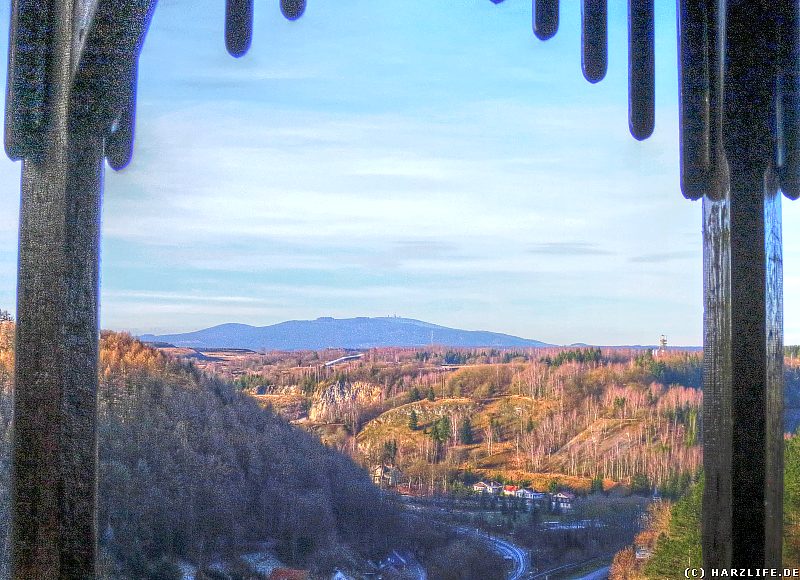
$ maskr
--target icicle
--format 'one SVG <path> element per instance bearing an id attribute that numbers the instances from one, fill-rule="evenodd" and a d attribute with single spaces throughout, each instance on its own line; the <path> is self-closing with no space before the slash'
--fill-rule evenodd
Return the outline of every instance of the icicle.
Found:
<path id="1" fill-rule="evenodd" d="M 233 56 L 238 58 L 244 55 L 250 47 L 252 38 L 253 26 L 253 0 L 226 0 L 226 7 L 225 32 L 225 39 L 227 51 Z"/>
<path id="2" fill-rule="evenodd" d="M 533 29 L 536 36 L 541 40 L 547 40 L 551 38 L 556 34 L 559 24 L 559 4 L 558 0 L 534 0 L 533 9 L 534 13 L 533 24 Z"/>
<path id="3" fill-rule="evenodd" d="M 304 12 L 306 5 L 305 0 L 281 0 L 280 7 L 281 5 L 281 10 L 285 18 L 289 20 L 295 20 L 301 17 Z"/>
<path id="4" fill-rule="evenodd" d="M 49 23 L 52 8 L 49 3 L 32 0 L 17 0 L 12 6 L 5 122 L 5 149 L 10 159 L 15 160 L 37 155 L 43 147 L 42 131 L 46 122 L 45 111 L 48 63 L 52 49 L 53 35 Z"/>
<path id="5" fill-rule="evenodd" d="M 583 0 L 582 9 L 582 68 L 584 76 L 590 83 L 597 83 L 605 77 L 607 70 L 608 55 L 607 34 L 607 0 Z"/>
<path id="6" fill-rule="evenodd" d="M 138 60 L 134 58 L 130 78 L 130 83 L 121 99 L 121 111 L 105 140 L 105 155 L 110 166 L 115 170 L 121 170 L 129 164 L 132 158 L 134 135 L 137 79 L 138 73 Z"/>
<path id="7" fill-rule="evenodd" d="M 654 17 L 653 0 L 629 0 L 629 125 L 631 134 L 638 140 L 646 139 L 652 134 L 654 127 Z"/>
<path id="8" fill-rule="evenodd" d="M 782 50 L 780 68 L 778 75 L 776 102 L 776 163 L 781 190 L 788 198 L 797 199 L 800 195 L 800 77 L 800 42 L 797 37 L 800 32 L 800 7 L 795 1 L 781 6 L 783 13 L 780 22 L 779 37 Z"/>
<path id="9" fill-rule="evenodd" d="M 681 188 L 684 196 L 689 199 L 699 199 L 708 192 L 710 163 L 709 104 L 708 67 L 705 61 L 705 41 L 706 11 L 705 3 L 694 0 L 680 0 L 678 8 L 679 46 L 679 93 Z"/>
<path id="10" fill-rule="evenodd" d="M 776 79 L 779 75 L 783 51 L 776 45 L 778 41 L 794 42 L 795 31 L 789 38 L 780 38 L 783 17 L 789 10 L 784 3 L 777 3 L 773 8 L 761 3 L 737 2 L 725 2 L 720 0 L 721 15 L 724 19 L 724 28 L 720 26 L 726 40 L 724 47 L 724 97 L 721 108 L 725 123 L 720 123 L 725 156 L 730 169 L 732 190 L 738 186 L 735 181 L 743 179 L 743 175 L 757 173 L 763 176 L 775 161 L 776 146 L 775 131 Z"/>
<path id="11" fill-rule="evenodd" d="M 718 200 L 725 196 L 728 188 L 728 166 L 724 151 L 723 136 L 723 99 L 724 89 L 723 56 L 724 52 L 722 44 L 724 25 L 723 21 L 724 15 L 719 6 L 719 0 L 706 0 L 706 24 L 707 36 L 706 40 L 708 89 L 708 140 L 709 166 L 708 170 L 706 194 L 710 199 Z"/>

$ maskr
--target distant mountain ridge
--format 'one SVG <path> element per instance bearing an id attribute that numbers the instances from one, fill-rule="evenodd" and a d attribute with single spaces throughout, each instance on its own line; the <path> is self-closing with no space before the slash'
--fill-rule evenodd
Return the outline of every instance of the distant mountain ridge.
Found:
<path id="1" fill-rule="evenodd" d="M 179 347 L 202 348 L 238 348 L 254 350 L 317 350 L 329 348 L 363 349 L 381 347 L 417 347 L 431 345 L 459 347 L 532 348 L 554 346 L 543 342 L 495 332 L 456 329 L 407 318 L 391 317 L 370 318 L 364 317 L 341 319 L 324 317 L 314 320 L 295 320 L 262 327 L 233 323 L 228 323 L 189 333 L 159 335 L 145 334 L 139 337 L 142 341 L 169 343 Z"/>

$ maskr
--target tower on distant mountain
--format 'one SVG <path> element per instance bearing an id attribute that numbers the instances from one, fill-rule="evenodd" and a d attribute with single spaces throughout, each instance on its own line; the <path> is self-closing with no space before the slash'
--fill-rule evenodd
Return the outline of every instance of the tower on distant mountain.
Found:
<path id="1" fill-rule="evenodd" d="M 666 336 L 662 334 L 659 342 L 660 344 L 659 348 L 656 355 L 661 356 L 666 355 L 667 351 L 667 340 Z"/>

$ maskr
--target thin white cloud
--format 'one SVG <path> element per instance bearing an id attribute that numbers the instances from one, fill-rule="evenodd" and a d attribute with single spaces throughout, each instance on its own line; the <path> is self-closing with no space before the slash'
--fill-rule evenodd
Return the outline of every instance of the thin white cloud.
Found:
<path id="1" fill-rule="evenodd" d="M 123 290 L 103 291 L 104 298 L 109 299 L 132 299 L 157 302 L 219 302 L 228 303 L 261 304 L 268 301 L 250 296 L 221 296 L 197 294 L 190 294 L 174 292 L 158 292 Z"/>

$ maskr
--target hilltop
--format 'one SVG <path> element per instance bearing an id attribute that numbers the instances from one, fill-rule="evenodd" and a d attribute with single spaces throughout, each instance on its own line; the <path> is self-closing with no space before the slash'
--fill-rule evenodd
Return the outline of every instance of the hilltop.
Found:
<path id="1" fill-rule="evenodd" d="M 423 347 L 371 349 L 356 357 L 343 357 L 344 350 L 289 352 L 223 356 L 195 363 L 205 370 L 231 380 L 262 403 L 319 436 L 328 445 L 345 451 L 368 469 L 380 464 L 394 464 L 402 473 L 401 482 L 416 494 L 468 486 L 477 479 L 492 478 L 531 483 L 542 491 L 558 485 L 584 491 L 601 481 L 607 489 L 617 486 L 670 487 L 694 472 L 700 464 L 699 423 L 702 365 L 700 352 L 668 352 L 656 357 L 648 350 L 583 348 L 493 349 Z"/>
<path id="2" fill-rule="evenodd" d="M 456 329 L 407 318 L 393 317 L 370 318 L 364 317 L 341 319 L 323 317 L 315 320 L 294 320 L 268 326 L 258 327 L 242 324 L 228 323 L 188 333 L 162 335 L 144 334 L 139 339 L 149 343 L 168 343 L 178 347 L 187 347 L 199 349 L 218 348 L 233 348 L 269 351 L 317 350 L 330 348 L 363 349 L 386 347 L 418 347 L 433 345 L 456 347 L 533 348 L 551 346 L 543 342 L 495 332 Z"/>

